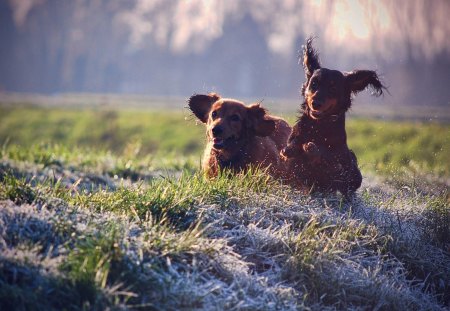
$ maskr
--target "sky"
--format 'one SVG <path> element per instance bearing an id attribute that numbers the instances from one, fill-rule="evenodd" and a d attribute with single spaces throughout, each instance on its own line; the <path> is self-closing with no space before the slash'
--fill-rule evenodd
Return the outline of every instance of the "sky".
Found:
<path id="1" fill-rule="evenodd" d="M 388 102 L 417 105 L 450 105 L 450 23 L 448 19 L 450 0 L 410 0 L 406 1 L 382 0 L 301 1 L 297 0 L 243 0 L 239 1 L 209 0 L 0 0 L 0 39 L 5 43 L 0 48 L 0 91 L 13 92 L 57 93 L 61 92 L 132 93 L 167 96 L 187 96 L 193 93 L 217 91 L 228 97 L 273 97 L 296 98 L 304 77 L 301 66 L 297 64 L 299 51 L 307 36 L 314 36 L 323 66 L 344 71 L 356 69 L 374 69 L 382 75 L 392 95 Z"/>
<path id="2" fill-rule="evenodd" d="M 315 0 L 311 1 L 282 0 L 278 1 L 256 0 L 231 1 L 221 0 L 204 0 L 174 1 L 162 11 L 165 17 L 154 20 L 147 18 L 159 10 L 161 5 L 169 2 L 165 0 L 140 0 L 132 8 L 119 14 L 119 19 L 130 28 L 130 42 L 137 48 L 149 36 L 160 45 L 164 46 L 177 53 L 198 52 L 207 49 L 209 44 L 222 35 L 225 22 L 231 19 L 235 21 L 248 14 L 263 28 L 268 46 L 272 52 L 280 54 L 290 54 L 298 48 L 296 40 L 300 34 L 320 34 L 321 39 L 333 48 L 345 48 L 347 53 L 357 54 L 376 53 L 387 60 L 408 57 L 431 59 L 438 53 L 450 53 L 450 24 L 447 19 L 450 9 L 450 1 L 428 1 L 420 0 L 398 1 L 389 0 L 371 1 L 346 0 L 334 1 Z M 173 22 L 166 22 L 172 18 Z"/>

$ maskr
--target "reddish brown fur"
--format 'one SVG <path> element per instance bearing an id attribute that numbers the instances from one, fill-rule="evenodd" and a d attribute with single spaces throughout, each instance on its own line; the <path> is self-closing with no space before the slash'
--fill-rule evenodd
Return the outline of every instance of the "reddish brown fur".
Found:
<path id="1" fill-rule="evenodd" d="M 377 75 L 374 71 L 364 70 L 357 70 L 346 73 L 321 67 L 317 53 L 312 46 L 312 39 L 309 39 L 303 49 L 303 65 L 306 76 L 306 81 L 302 87 L 302 94 L 305 100 L 302 106 L 303 111 L 294 127 L 287 146 L 281 154 L 287 161 L 289 167 L 288 171 L 294 172 L 295 177 L 291 181 L 294 185 L 319 191 L 339 191 L 346 195 L 356 191 L 360 187 L 362 180 L 355 154 L 348 148 L 345 127 L 345 114 L 351 105 L 351 96 L 369 86 L 373 88 L 377 95 L 381 95 L 384 88 Z"/>
<path id="2" fill-rule="evenodd" d="M 280 118 L 266 114 L 266 110 L 258 104 L 247 106 L 238 100 L 222 98 L 216 94 L 212 93 L 206 95 L 193 95 L 189 100 L 189 107 L 199 120 L 206 124 L 206 132 L 207 142 L 202 161 L 203 171 L 210 177 L 217 176 L 220 169 L 227 168 L 237 172 L 247 169 L 250 165 L 264 168 L 268 167 L 268 172 L 275 177 L 282 177 L 285 170 L 285 164 L 281 159 L 279 154 L 282 149 L 286 147 L 287 139 L 291 133 L 291 129 L 287 122 Z"/>

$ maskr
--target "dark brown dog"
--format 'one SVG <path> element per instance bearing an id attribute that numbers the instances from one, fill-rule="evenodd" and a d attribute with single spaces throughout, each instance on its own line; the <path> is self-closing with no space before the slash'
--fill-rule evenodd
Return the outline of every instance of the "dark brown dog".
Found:
<path id="1" fill-rule="evenodd" d="M 207 143 L 202 162 L 203 169 L 209 177 L 217 176 L 219 170 L 227 168 L 237 172 L 247 169 L 250 165 L 268 169 L 269 173 L 276 178 L 283 175 L 285 164 L 280 157 L 280 152 L 286 145 L 291 129 L 287 122 L 280 118 L 268 115 L 265 109 L 258 104 L 247 106 L 238 100 L 222 98 L 218 94 L 211 93 L 207 95 L 193 95 L 188 101 L 189 108 L 201 122 L 206 124 Z"/>
<path id="2" fill-rule="evenodd" d="M 385 88 L 379 79 L 375 71 L 365 70 L 355 70 L 351 72 L 342 72 L 321 67 L 317 53 L 312 46 L 312 38 L 309 38 L 303 49 L 303 65 L 306 76 L 306 81 L 302 87 L 302 94 L 305 100 L 302 105 L 302 113 L 293 128 L 293 132 L 288 140 L 288 145 L 281 153 L 284 158 L 289 159 L 290 170 L 295 172 L 295 183 L 322 192 L 332 192 L 339 191 L 345 195 L 351 194 L 361 186 L 362 178 L 355 154 L 348 148 L 345 127 L 345 113 L 350 108 L 352 96 L 370 86 L 375 90 L 374 94 L 380 96 Z"/>

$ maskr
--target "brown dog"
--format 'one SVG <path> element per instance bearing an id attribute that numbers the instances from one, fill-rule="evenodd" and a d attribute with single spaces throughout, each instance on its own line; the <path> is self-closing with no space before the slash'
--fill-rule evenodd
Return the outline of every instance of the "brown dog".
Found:
<path id="1" fill-rule="evenodd" d="M 368 87 L 372 87 L 375 95 L 381 95 L 385 88 L 379 79 L 375 71 L 367 70 L 355 70 L 351 72 L 342 72 L 321 67 L 317 53 L 312 46 L 311 37 L 303 48 L 303 65 L 306 76 L 306 81 L 302 87 L 302 94 L 305 99 L 302 105 L 302 113 L 294 127 L 286 148 L 282 151 L 282 155 L 289 159 L 290 167 L 289 171 L 294 172 L 297 183 L 321 192 L 330 192 L 339 191 L 345 195 L 351 194 L 360 187 L 362 180 L 355 154 L 348 148 L 345 127 L 345 113 L 350 108 L 352 96 Z"/>
<path id="2" fill-rule="evenodd" d="M 203 171 L 210 177 L 217 176 L 219 170 L 227 168 L 237 172 L 247 169 L 250 165 L 268 169 L 269 173 L 276 178 L 283 175 L 285 162 L 281 161 L 279 153 L 286 145 L 291 129 L 287 122 L 280 118 L 268 115 L 266 110 L 258 104 L 247 106 L 241 102 L 233 99 L 222 98 L 213 92 L 207 95 L 194 95 L 189 98 L 188 103 L 190 109 L 200 121 L 206 124 L 207 143 L 202 162 Z"/>

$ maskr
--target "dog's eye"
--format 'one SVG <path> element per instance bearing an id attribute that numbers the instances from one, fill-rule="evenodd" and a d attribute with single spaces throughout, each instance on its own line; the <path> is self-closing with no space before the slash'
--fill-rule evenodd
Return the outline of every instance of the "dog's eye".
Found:
<path id="1" fill-rule="evenodd" d="M 316 90 L 318 86 L 317 82 L 315 80 L 311 82 L 310 89 L 312 90 Z"/>
<path id="2" fill-rule="evenodd" d="M 239 115 L 235 114 L 234 114 L 230 116 L 230 120 L 233 121 L 239 121 L 240 119 Z"/>
<path id="3" fill-rule="evenodd" d="M 212 119 L 215 119 L 217 116 L 217 112 L 215 111 L 214 110 L 211 114 Z"/>

